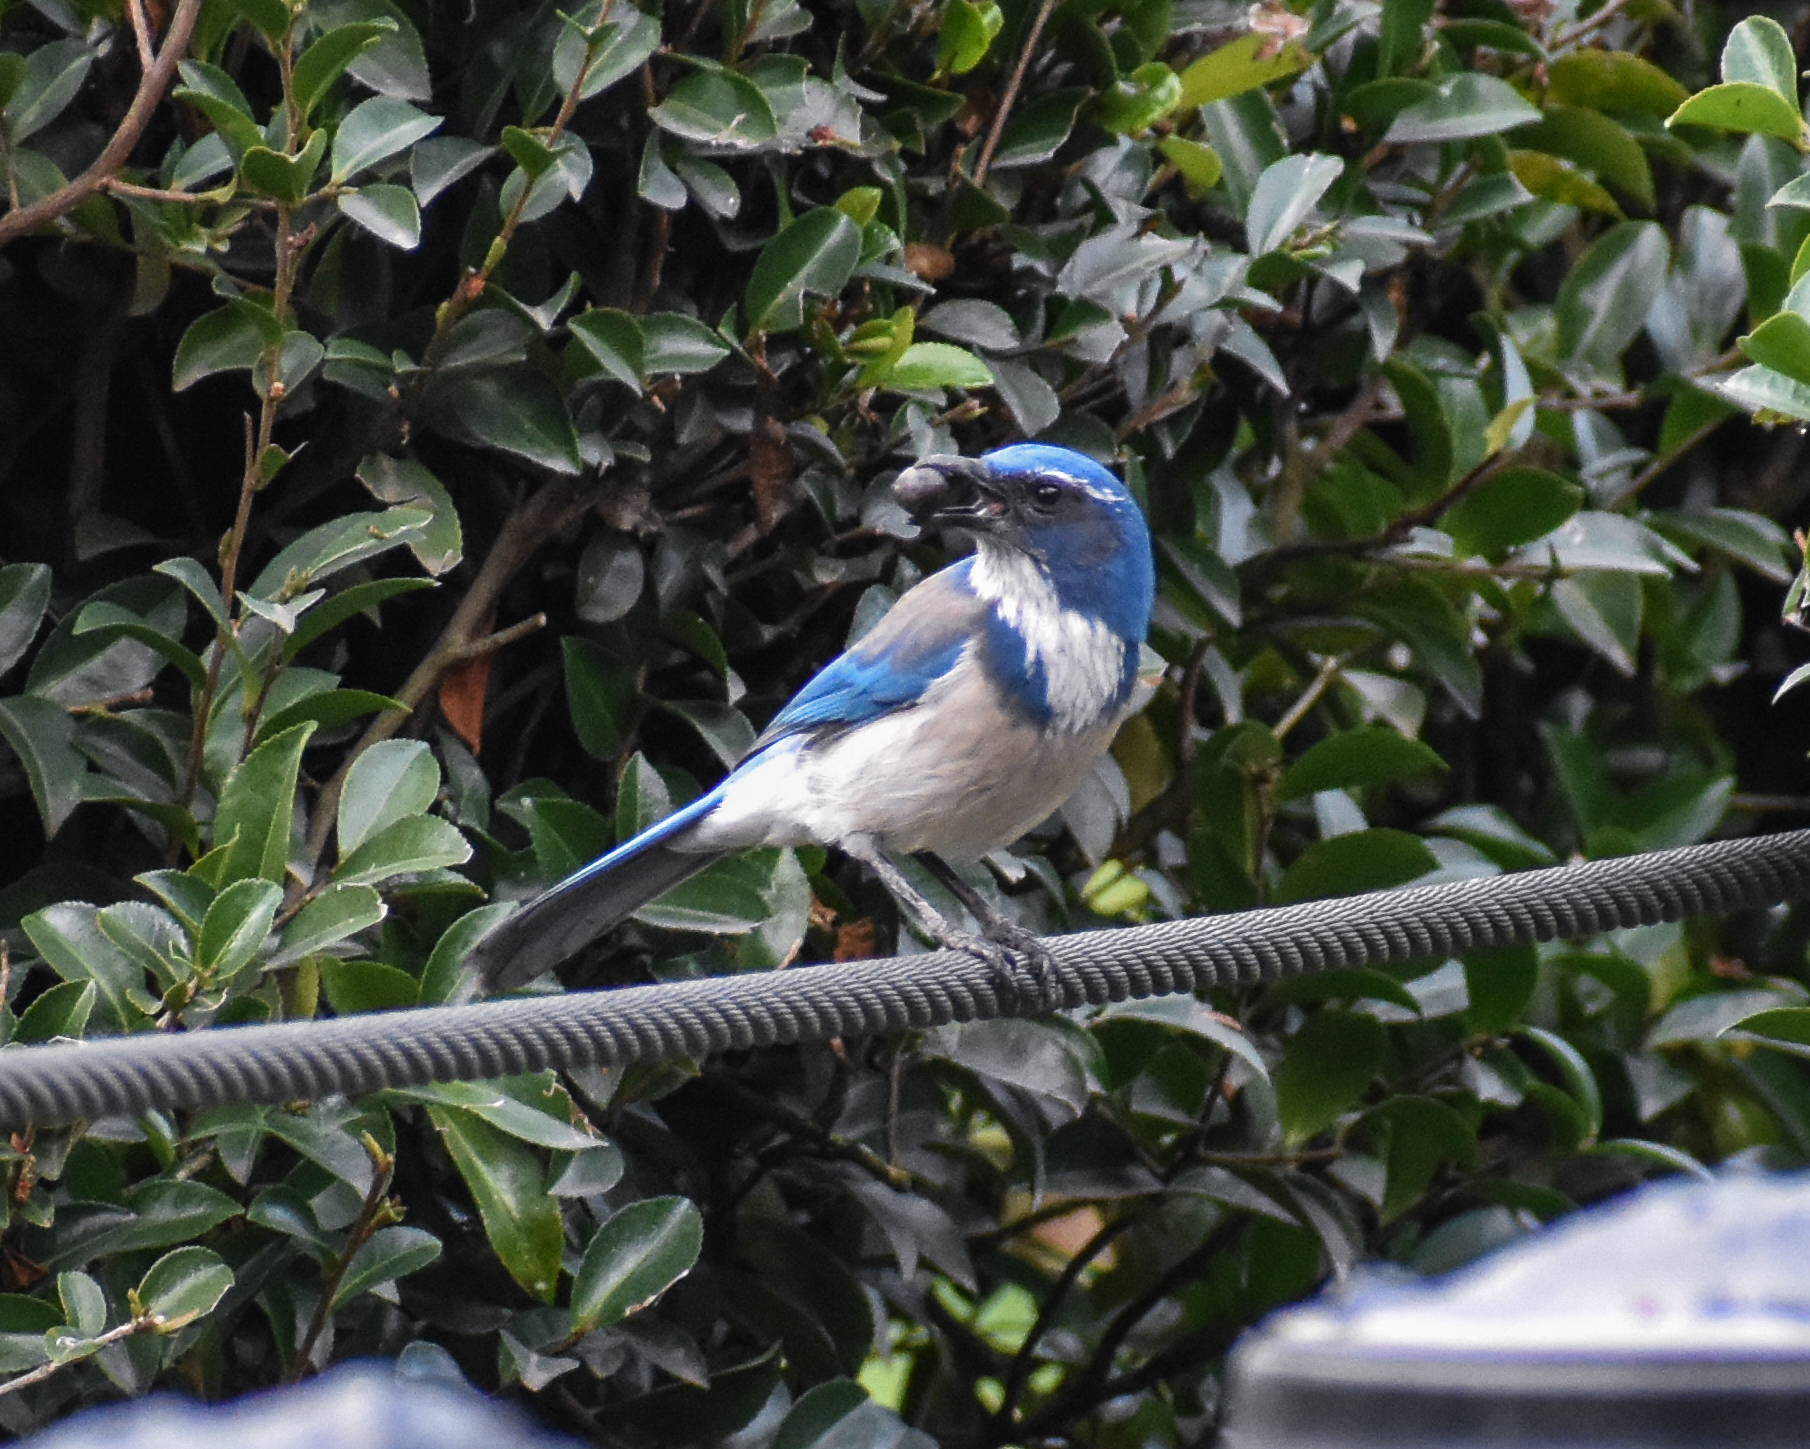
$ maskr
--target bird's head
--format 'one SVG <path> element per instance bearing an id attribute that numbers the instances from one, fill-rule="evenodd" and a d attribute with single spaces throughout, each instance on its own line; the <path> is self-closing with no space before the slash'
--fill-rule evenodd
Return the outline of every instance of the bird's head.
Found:
<path id="1" fill-rule="evenodd" d="M 1031 557 L 1051 579 L 1064 605 L 1106 620 L 1128 636 L 1142 638 L 1154 598 L 1154 573 L 1149 533 L 1141 511 L 1124 483 L 1092 458 L 1065 447 L 1020 442 L 974 458 L 936 454 L 903 471 L 893 485 L 898 500 L 919 525 L 950 527 L 972 533 L 982 551 L 1002 550 Z"/>

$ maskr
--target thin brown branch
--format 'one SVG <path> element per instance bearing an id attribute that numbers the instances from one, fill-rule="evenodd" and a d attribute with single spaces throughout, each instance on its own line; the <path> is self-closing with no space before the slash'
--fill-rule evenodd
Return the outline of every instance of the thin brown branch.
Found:
<path id="1" fill-rule="evenodd" d="M 1347 660 L 1347 655 L 1339 654 L 1324 659 L 1312 681 L 1272 729 L 1277 740 L 1283 739 L 1306 718 L 1340 674 Z"/>
<path id="2" fill-rule="evenodd" d="M 48 1362 L 30 1371 L 0 1383 L 0 1396 L 13 1393 L 48 1379 L 60 1370 L 83 1359 L 67 1359 Z M 107 1346 L 138 1334 L 156 1330 L 162 1321 L 151 1315 L 145 1315 L 125 1322 L 91 1340 L 96 1346 Z"/>
<path id="3" fill-rule="evenodd" d="M 1111 1368 L 1117 1353 L 1136 1326 L 1182 1285 L 1201 1275 L 1243 1226 L 1244 1218 L 1229 1214 L 1194 1250 L 1185 1255 L 1126 1304 L 1102 1334 L 1087 1363 L 1076 1376 L 1034 1414 L 1014 1426 L 1005 1426 L 1005 1437 L 997 1442 L 1026 1442 L 1070 1424 L 1106 1398 L 1102 1388 L 1112 1382 Z"/>
<path id="4" fill-rule="evenodd" d="M 397 1219 L 400 1210 L 385 1197 L 393 1174 L 394 1162 L 368 1133 L 361 1139 L 372 1166 L 372 1180 L 357 1217 L 349 1228 L 346 1241 L 322 1283 L 321 1297 L 283 1382 L 295 1383 L 305 1369 L 321 1334 L 331 1319 L 334 1298 L 355 1255 L 378 1227 Z"/>
<path id="5" fill-rule="evenodd" d="M 1035 1319 L 1024 1340 L 1015 1353 L 1005 1380 L 1001 1404 L 994 1417 L 1003 1425 L 1009 1426 L 1035 1363 L 1035 1350 L 1047 1333 L 1082 1274 L 1111 1244 L 1117 1236 L 1138 1220 L 1138 1214 L 1132 1210 L 1104 1223 L 1069 1260 L 1056 1280 L 1044 1294 Z"/>
<path id="6" fill-rule="evenodd" d="M 1055 7 L 1055 0 L 1042 0 L 1025 42 L 1006 84 L 974 170 L 974 181 L 977 186 L 983 184 L 1007 120 L 1015 103 L 1027 70 L 1043 31 Z"/>
<path id="7" fill-rule="evenodd" d="M 453 325 L 483 293 L 490 277 L 502 260 L 517 228 L 534 187 L 532 182 L 525 182 L 480 267 L 467 270 L 449 299 L 437 309 L 434 332 L 424 355 L 430 367 L 438 356 Z M 572 84 L 563 97 L 554 121 L 541 142 L 550 150 L 556 146 L 575 112 L 586 79 L 600 52 L 598 47 L 588 45 Z M 608 20 L 615 0 L 604 0 L 595 23 L 600 27 Z"/>
<path id="8" fill-rule="evenodd" d="M 155 62 L 145 71 L 127 113 L 96 160 L 75 179 L 35 203 L 9 211 L 0 218 L 0 247 L 69 212 L 97 190 L 127 162 L 157 106 L 163 101 L 186 50 L 201 6 L 201 0 L 179 0 Z"/>
<path id="9" fill-rule="evenodd" d="M 560 478 L 541 487 L 509 515 L 471 585 L 436 642 L 395 695 L 403 708 L 386 710 L 375 717 L 322 792 L 314 812 L 309 837 L 310 859 L 319 861 L 337 813 L 338 801 L 351 765 L 373 745 L 396 734 L 449 670 L 469 659 L 533 632 L 546 623 L 539 614 L 499 633 L 479 634 L 495 611 L 502 592 L 539 549 L 562 531 L 595 500 L 591 486 L 576 478 Z"/>
<path id="10" fill-rule="evenodd" d="M 127 0 L 126 7 L 132 26 L 142 71 L 148 71 L 155 65 L 154 42 L 142 0 Z"/>

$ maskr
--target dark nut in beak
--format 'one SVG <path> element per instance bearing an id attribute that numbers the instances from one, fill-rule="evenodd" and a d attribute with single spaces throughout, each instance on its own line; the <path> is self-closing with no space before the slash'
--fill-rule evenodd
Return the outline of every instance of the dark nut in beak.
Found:
<path id="1" fill-rule="evenodd" d="M 952 523 L 971 527 L 984 524 L 1004 515 L 1005 505 L 987 486 L 984 466 L 957 456 L 933 456 L 901 472 L 893 483 L 894 495 L 917 524 Z"/>

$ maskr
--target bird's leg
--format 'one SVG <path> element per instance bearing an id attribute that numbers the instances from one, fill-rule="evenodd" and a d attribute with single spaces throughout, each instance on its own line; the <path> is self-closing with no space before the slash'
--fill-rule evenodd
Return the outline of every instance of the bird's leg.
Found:
<path id="1" fill-rule="evenodd" d="M 863 852 L 850 851 L 871 868 L 888 890 L 911 911 L 925 931 L 941 946 L 977 957 L 990 967 L 1001 984 L 1015 995 L 1021 990 L 1011 955 L 1003 944 L 985 935 L 977 935 L 963 930 L 948 919 L 877 848 Z"/>
<path id="2" fill-rule="evenodd" d="M 1055 982 L 1055 960 L 1041 937 L 1007 917 L 985 896 L 975 889 L 947 862 L 933 852 L 923 851 L 914 855 L 961 903 L 981 926 L 987 938 L 1028 959 L 1035 969 L 1035 985 L 1039 1001 L 1048 1005 Z"/>

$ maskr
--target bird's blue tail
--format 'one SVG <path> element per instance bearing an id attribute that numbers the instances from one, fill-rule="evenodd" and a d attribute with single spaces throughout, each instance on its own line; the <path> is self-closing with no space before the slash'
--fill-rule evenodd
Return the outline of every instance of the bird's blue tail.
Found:
<path id="1" fill-rule="evenodd" d="M 486 990 L 503 990 L 518 986 L 576 954 L 583 946 L 629 917 L 643 905 L 695 875 L 729 852 L 693 852 L 678 848 L 678 843 L 719 801 L 722 791 L 719 786 L 566 878 L 500 924 L 481 941 L 469 958 Z"/>

